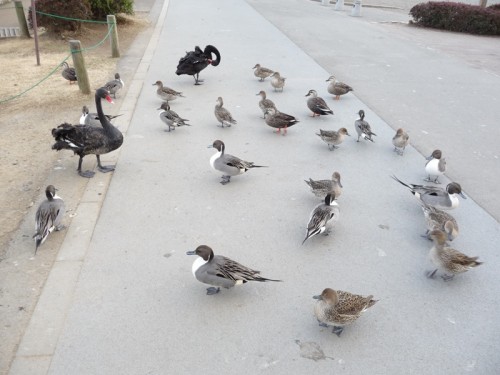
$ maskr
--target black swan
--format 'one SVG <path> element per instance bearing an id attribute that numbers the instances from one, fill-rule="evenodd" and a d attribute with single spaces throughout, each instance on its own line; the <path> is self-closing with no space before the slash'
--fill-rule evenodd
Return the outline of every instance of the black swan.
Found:
<path id="1" fill-rule="evenodd" d="M 204 81 L 199 79 L 199 73 L 209 65 L 216 66 L 220 64 L 221 58 L 219 51 L 215 47 L 211 45 L 207 45 L 203 52 L 200 47 L 196 46 L 194 51 L 186 52 L 186 55 L 182 58 L 179 61 L 176 72 L 177 75 L 187 74 L 188 75 L 192 75 L 195 80 L 195 85 L 199 85 L 199 83 Z M 216 60 L 212 60 L 212 53 L 216 55 Z"/>
<path id="2" fill-rule="evenodd" d="M 103 112 L 101 102 L 104 97 L 108 102 L 113 103 L 108 91 L 104 88 L 100 88 L 96 90 L 95 98 L 96 106 L 102 128 L 88 125 L 73 125 L 66 123 L 60 125 L 56 128 L 52 129 L 52 135 L 56 141 L 51 148 L 58 151 L 64 149 L 68 149 L 79 155 L 79 161 L 77 170 L 80 176 L 89 178 L 93 177 L 95 173 L 89 170 L 82 172 L 81 168 L 84 155 L 95 154 L 97 159 L 97 167 L 102 172 L 109 172 L 114 170 L 115 166 L 101 166 L 100 155 L 108 153 L 117 149 L 123 144 L 123 135 L 117 128 L 112 125 Z"/>

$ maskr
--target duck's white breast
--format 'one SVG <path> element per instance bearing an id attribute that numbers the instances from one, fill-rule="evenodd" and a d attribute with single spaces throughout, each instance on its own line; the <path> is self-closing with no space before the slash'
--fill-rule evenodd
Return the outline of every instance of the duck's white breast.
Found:
<path id="1" fill-rule="evenodd" d="M 212 157 L 210 159 L 210 164 L 213 169 L 215 169 L 215 168 L 214 164 L 217 159 L 221 156 L 221 152 L 217 152 L 216 154 L 212 155 Z"/>
<path id="2" fill-rule="evenodd" d="M 207 263 L 203 258 L 199 257 L 193 262 L 192 268 L 192 272 L 194 277 L 196 278 L 196 271 L 201 267 Z"/>

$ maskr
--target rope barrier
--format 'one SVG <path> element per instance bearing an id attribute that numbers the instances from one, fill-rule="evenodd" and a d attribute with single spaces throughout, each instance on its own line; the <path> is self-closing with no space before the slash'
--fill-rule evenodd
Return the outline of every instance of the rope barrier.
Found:
<path id="1" fill-rule="evenodd" d="M 109 28 L 108 32 L 103 39 L 96 44 L 92 46 L 78 50 L 72 50 L 71 52 L 73 53 L 89 51 L 94 49 L 102 45 L 110 35 L 115 25 L 113 23 Z"/>
<path id="2" fill-rule="evenodd" d="M 61 19 L 75 21 L 92 23 L 107 24 L 107 21 L 103 21 L 87 20 L 72 18 L 56 15 L 43 12 L 37 10 L 36 13 L 47 16 Z"/>
<path id="3" fill-rule="evenodd" d="M 22 92 L 16 95 L 0 100 L 0 104 L 13 100 L 23 95 L 29 91 L 33 89 L 39 85 L 47 79 L 57 71 L 65 61 L 67 61 L 72 54 L 92 50 L 102 45 L 110 35 L 115 25 L 112 24 L 104 38 L 100 41 L 94 45 L 80 50 L 71 50 L 71 53 L 63 60 L 46 76 L 41 80 Z"/>
<path id="4" fill-rule="evenodd" d="M 18 94 L 5 99 L 0 100 L 0 104 L 4 103 L 17 98 L 23 95 L 27 92 L 31 90 L 39 85 L 55 73 L 60 67 L 63 63 L 71 57 L 71 54 L 70 54 L 59 64 L 47 75 L 41 80 L 34 84 L 30 87 L 22 92 Z"/>

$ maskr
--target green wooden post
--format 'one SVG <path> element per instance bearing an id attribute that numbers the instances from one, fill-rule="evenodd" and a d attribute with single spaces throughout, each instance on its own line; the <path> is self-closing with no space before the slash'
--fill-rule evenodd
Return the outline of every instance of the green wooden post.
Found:
<path id="1" fill-rule="evenodd" d="M 80 40 L 70 40 L 69 42 L 72 55 L 73 63 L 76 71 L 77 79 L 80 91 L 84 94 L 89 94 L 91 93 L 89 80 L 87 71 L 85 66 L 84 57 L 81 51 L 82 49 Z"/>
<path id="2" fill-rule="evenodd" d="M 118 32 L 117 28 L 116 17 L 113 15 L 107 15 L 107 19 L 108 29 L 113 28 L 111 32 L 111 43 L 112 57 L 115 58 L 120 57 L 119 47 Z"/>
<path id="3" fill-rule="evenodd" d="M 15 7 L 19 25 L 21 34 L 22 37 L 29 38 L 30 36 L 26 19 L 23 6 L 22 1 L 15 0 Z"/>

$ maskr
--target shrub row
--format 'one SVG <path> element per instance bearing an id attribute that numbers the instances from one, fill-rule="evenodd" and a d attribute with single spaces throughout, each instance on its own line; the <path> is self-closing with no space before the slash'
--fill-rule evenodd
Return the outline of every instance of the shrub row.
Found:
<path id="1" fill-rule="evenodd" d="M 487 8 L 483 8 L 479 6 L 450 2 L 429 2 L 418 4 L 411 8 L 410 13 L 415 24 L 427 27 L 474 34 L 489 35 L 500 35 L 500 12 L 497 6 L 492 6 Z"/>
<path id="2" fill-rule="evenodd" d="M 107 0 L 35 0 L 35 6 L 37 11 L 69 18 L 87 20 L 106 20 L 106 16 L 110 14 L 122 13 L 133 14 L 133 0 L 115 0 L 111 1 Z M 81 27 L 81 22 L 74 21 L 37 14 L 37 25 L 45 27 L 49 33 L 58 34 L 67 31 L 78 31 Z M 30 27 L 32 27 L 32 11 L 30 6 L 28 17 Z"/>

